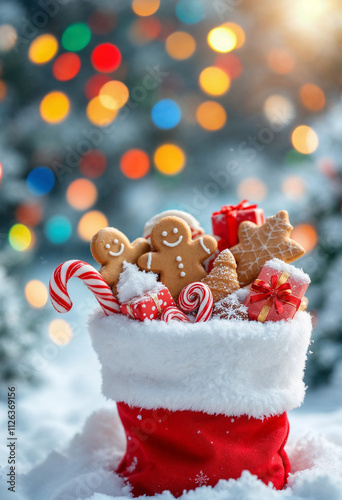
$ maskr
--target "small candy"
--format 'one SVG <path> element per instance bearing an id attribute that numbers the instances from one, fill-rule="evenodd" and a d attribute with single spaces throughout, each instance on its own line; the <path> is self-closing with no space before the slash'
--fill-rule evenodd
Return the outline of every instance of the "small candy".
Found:
<path id="1" fill-rule="evenodd" d="M 176 320 L 182 322 L 189 322 L 189 320 L 185 314 L 176 307 L 174 306 L 170 306 L 164 310 L 161 316 L 161 320 L 167 322 L 171 321 L 172 320 Z"/>
<path id="2" fill-rule="evenodd" d="M 67 283 L 72 277 L 76 277 L 82 280 L 93 293 L 106 315 L 115 314 L 120 313 L 120 306 L 111 289 L 99 272 L 92 266 L 80 260 L 69 260 L 57 267 L 54 272 L 50 280 L 49 288 L 50 298 L 53 306 L 58 312 L 63 313 L 68 312 L 72 307 L 72 302 L 67 291 Z"/>
<path id="3" fill-rule="evenodd" d="M 209 287 L 205 283 L 199 282 L 195 282 L 186 286 L 181 292 L 178 298 L 178 302 L 179 306 L 182 310 L 186 312 L 190 312 L 194 311 L 198 309 L 196 317 L 195 322 L 202 322 L 207 321 L 211 318 L 213 307 L 213 296 L 211 291 Z"/>

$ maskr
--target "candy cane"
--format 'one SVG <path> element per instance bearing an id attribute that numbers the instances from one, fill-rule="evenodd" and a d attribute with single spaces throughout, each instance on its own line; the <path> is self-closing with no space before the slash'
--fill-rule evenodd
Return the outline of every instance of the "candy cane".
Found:
<path id="1" fill-rule="evenodd" d="M 185 314 L 176 307 L 174 306 L 168 306 L 163 312 L 161 316 L 161 320 L 167 322 L 168 322 L 172 320 L 176 320 L 182 322 L 189 322 L 189 320 Z"/>
<path id="2" fill-rule="evenodd" d="M 213 307 L 213 298 L 212 293 L 210 289 L 205 283 L 199 282 L 195 282 L 186 286 L 181 292 L 178 298 L 178 304 L 181 309 L 185 312 L 190 312 L 198 309 L 196 317 L 195 322 L 203 322 L 208 320 L 211 318 Z"/>
<path id="3" fill-rule="evenodd" d="M 106 315 L 121 313 L 118 300 L 114 296 L 112 291 L 99 272 L 92 266 L 80 260 L 69 260 L 58 266 L 51 277 L 49 287 L 50 298 L 53 306 L 58 312 L 63 313 L 68 312 L 72 307 L 72 302 L 67 291 L 67 283 L 72 277 L 76 277 L 82 280 L 93 293 Z"/>

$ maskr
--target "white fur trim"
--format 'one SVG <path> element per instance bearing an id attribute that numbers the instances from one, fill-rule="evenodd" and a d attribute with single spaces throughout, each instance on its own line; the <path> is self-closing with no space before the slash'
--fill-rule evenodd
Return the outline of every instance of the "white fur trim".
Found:
<path id="1" fill-rule="evenodd" d="M 105 317 L 98 313 L 90 319 L 89 325 L 93 346 L 102 365 L 103 391 L 106 397 L 135 406 L 153 409 L 164 407 L 173 410 L 188 410 L 201 411 L 211 414 L 223 414 L 235 416 L 246 414 L 252 417 L 261 418 L 291 410 L 302 403 L 305 392 L 303 378 L 306 356 L 312 328 L 310 314 L 299 311 L 293 320 L 262 323 L 254 321 L 226 320 L 215 319 L 207 322 L 191 324 L 172 321 L 167 323 L 156 320 L 141 322 L 119 315 Z"/>

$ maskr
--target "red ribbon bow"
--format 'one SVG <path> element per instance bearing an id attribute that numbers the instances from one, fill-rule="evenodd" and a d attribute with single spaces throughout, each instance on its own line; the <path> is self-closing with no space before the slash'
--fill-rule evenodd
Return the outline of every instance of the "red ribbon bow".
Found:
<path id="1" fill-rule="evenodd" d="M 230 214 L 231 213 L 240 210 L 244 210 L 257 208 L 257 204 L 254 204 L 245 206 L 248 201 L 249 200 L 242 200 L 239 204 L 235 205 L 231 205 L 223 206 L 221 209 L 220 213 Z"/>
<path id="2" fill-rule="evenodd" d="M 295 307 L 298 309 L 301 303 L 301 299 L 292 295 L 291 286 L 289 283 L 284 283 L 278 286 L 278 275 L 272 275 L 271 277 L 270 284 L 262 280 L 258 280 L 251 285 L 251 290 L 259 293 L 250 297 L 250 302 L 252 303 L 263 300 L 271 300 L 271 306 L 274 301 L 277 314 L 282 314 L 284 310 L 283 303 L 288 303 Z"/>

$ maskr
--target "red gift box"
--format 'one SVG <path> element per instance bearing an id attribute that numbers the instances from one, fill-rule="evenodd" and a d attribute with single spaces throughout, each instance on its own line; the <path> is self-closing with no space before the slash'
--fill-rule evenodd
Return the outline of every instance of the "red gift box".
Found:
<path id="1" fill-rule="evenodd" d="M 283 319 L 292 319 L 299 308 L 303 297 L 310 283 L 310 278 L 301 270 L 278 259 L 273 259 L 264 265 L 257 278 L 253 283 L 251 287 L 250 292 L 244 303 L 247 306 L 249 319 L 262 322 L 269 321 L 279 321 Z"/>
<path id="2" fill-rule="evenodd" d="M 163 311 L 167 307 L 176 305 L 167 287 L 163 286 L 163 287 L 154 291 L 147 292 L 142 296 L 133 299 L 120 305 L 121 312 L 126 315 L 138 320 L 143 321 L 147 319 L 153 320 L 159 318 Z"/>
<path id="3" fill-rule="evenodd" d="M 255 204 L 253 205 L 248 205 L 248 200 L 244 200 L 235 206 L 233 205 L 223 206 L 220 211 L 212 213 L 212 224 L 213 234 L 223 239 L 219 241 L 218 249 L 221 251 L 227 248 L 230 248 L 239 243 L 238 236 L 238 228 L 241 222 L 246 221 L 250 221 L 258 225 L 262 225 L 264 222 L 264 211 Z"/>

